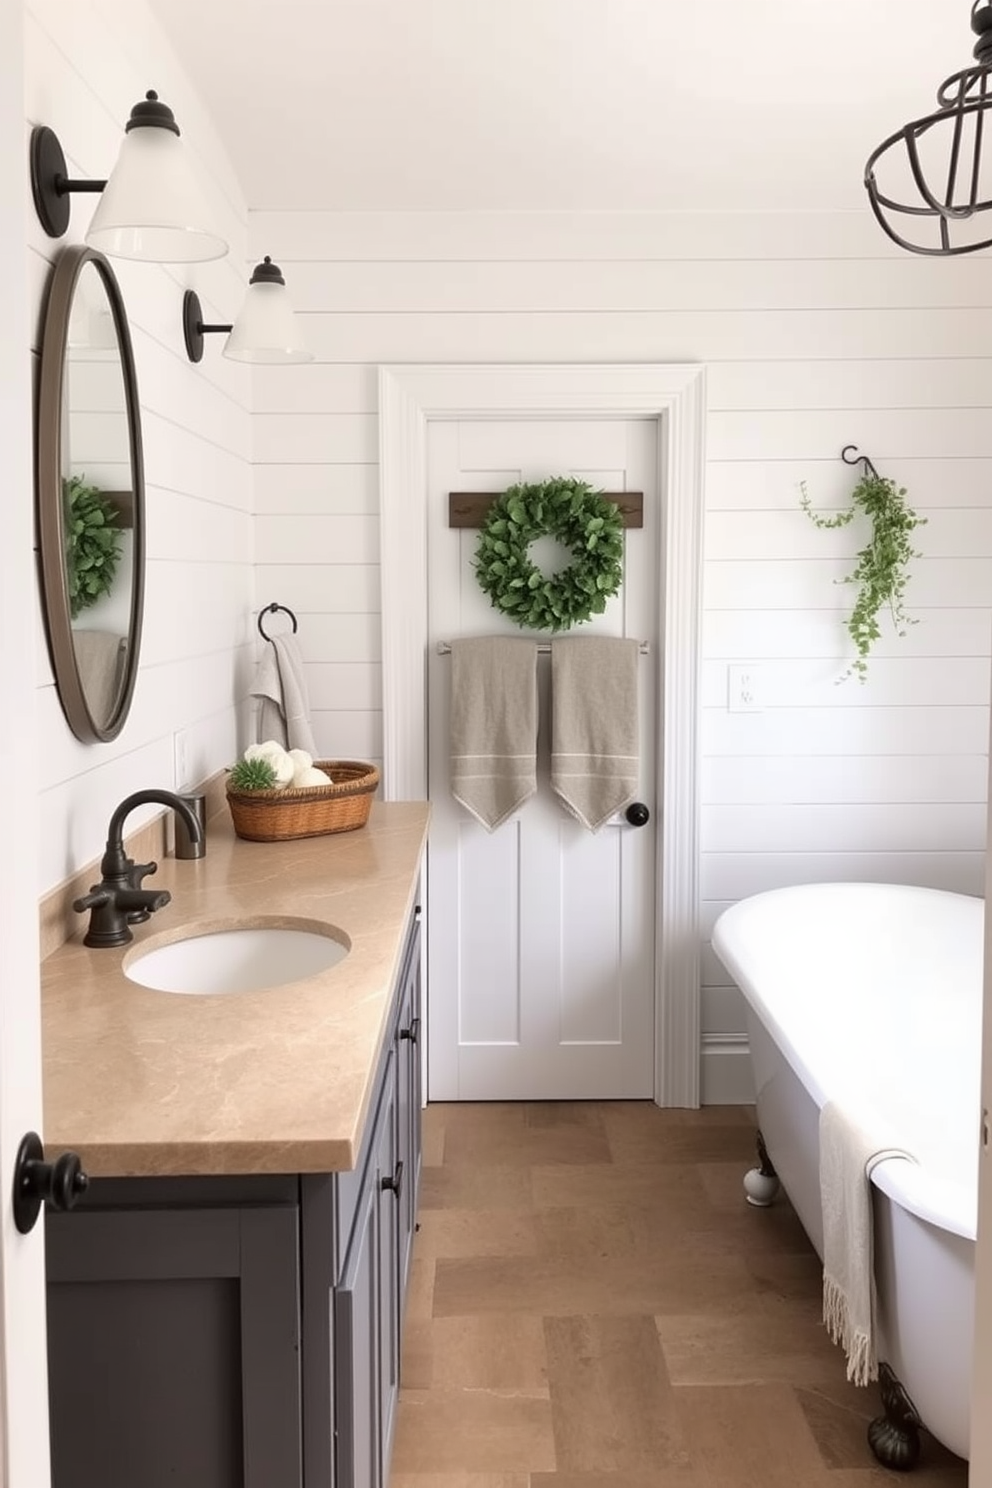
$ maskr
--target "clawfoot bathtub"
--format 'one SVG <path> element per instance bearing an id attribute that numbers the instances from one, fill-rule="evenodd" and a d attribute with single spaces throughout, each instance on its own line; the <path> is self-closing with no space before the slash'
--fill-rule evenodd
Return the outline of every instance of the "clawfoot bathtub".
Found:
<path id="1" fill-rule="evenodd" d="M 952 893 L 897 885 L 826 883 L 775 890 L 742 901 L 721 914 L 713 933 L 713 947 L 745 995 L 763 1153 L 760 1169 L 748 1178 L 751 1202 L 768 1202 L 777 1173 L 821 1258 L 822 1230 L 818 1166 L 818 1112 L 827 1099 L 878 1116 L 879 1130 L 918 1160 L 884 1160 L 872 1171 L 878 1350 L 884 1417 L 873 1423 L 868 1436 L 875 1454 L 889 1467 L 910 1468 L 919 1454 L 919 1424 L 957 1455 L 968 1457 L 979 1132 L 984 901 Z"/>

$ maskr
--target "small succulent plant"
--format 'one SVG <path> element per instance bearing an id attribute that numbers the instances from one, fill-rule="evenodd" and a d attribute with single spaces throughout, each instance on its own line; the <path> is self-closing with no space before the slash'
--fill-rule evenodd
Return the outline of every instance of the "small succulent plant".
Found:
<path id="1" fill-rule="evenodd" d="M 277 787 L 277 777 L 275 768 L 271 761 L 264 757 L 257 756 L 249 759 L 243 758 L 236 762 L 229 772 L 229 785 L 237 791 L 271 790 Z"/>

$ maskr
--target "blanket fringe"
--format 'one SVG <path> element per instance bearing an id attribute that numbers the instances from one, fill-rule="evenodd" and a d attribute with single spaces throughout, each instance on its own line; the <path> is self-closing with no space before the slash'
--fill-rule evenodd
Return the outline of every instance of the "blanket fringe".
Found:
<path id="1" fill-rule="evenodd" d="M 823 1289 L 823 1320 L 832 1341 L 842 1346 L 847 1356 L 847 1379 L 859 1386 L 865 1386 L 878 1377 L 878 1369 L 871 1336 L 865 1329 L 856 1327 L 851 1317 L 848 1298 L 837 1281 L 825 1273 Z"/>

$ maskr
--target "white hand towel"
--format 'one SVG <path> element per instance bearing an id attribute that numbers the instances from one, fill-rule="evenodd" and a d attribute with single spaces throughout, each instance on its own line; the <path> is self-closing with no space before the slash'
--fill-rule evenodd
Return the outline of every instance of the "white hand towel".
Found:
<path id="1" fill-rule="evenodd" d="M 819 1123 L 820 1187 L 823 1224 L 823 1319 L 832 1340 L 842 1346 L 847 1356 L 847 1379 L 864 1386 L 879 1375 L 876 1352 L 871 1172 L 878 1163 L 892 1156 L 915 1161 L 911 1154 L 897 1147 L 887 1147 L 834 1102 L 827 1101 L 821 1109 Z"/>
<path id="2" fill-rule="evenodd" d="M 490 832 L 500 825 L 536 792 L 537 695 L 536 642 L 514 637 L 490 637 L 451 641 L 450 771 L 452 795 Z"/>
<path id="3" fill-rule="evenodd" d="M 264 649 L 250 692 L 261 700 L 256 725 L 258 740 L 274 739 L 287 749 L 300 748 L 313 755 L 317 753 L 309 716 L 309 705 L 303 661 L 295 635 L 289 633 L 272 636 Z"/>
<path id="4" fill-rule="evenodd" d="M 638 722 L 638 640 L 591 636 L 552 639 L 552 704 L 551 785 L 567 809 L 593 833 L 634 798 L 637 790 L 639 767 Z"/>

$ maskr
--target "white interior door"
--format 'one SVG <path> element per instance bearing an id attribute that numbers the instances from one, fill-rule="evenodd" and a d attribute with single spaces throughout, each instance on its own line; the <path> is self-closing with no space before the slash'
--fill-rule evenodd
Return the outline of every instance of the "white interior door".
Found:
<path id="1" fill-rule="evenodd" d="M 655 715 L 657 547 L 657 422 L 652 419 L 548 419 L 490 418 L 433 423 L 428 435 L 428 756 L 432 825 L 429 849 L 430 894 L 428 1078 L 431 1099 L 518 1099 L 650 1098 L 654 1091 Z M 538 792 L 512 818 L 490 834 L 451 796 L 449 766 L 450 656 L 438 654 L 438 644 L 456 637 L 524 633 L 492 607 L 475 580 L 472 563 L 479 532 L 447 525 L 449 491 L 500 491 L 517 481 L 534 482 L 565 473 L 604 490 L 642 490 L 646 527 L 626 531 L 623 587 L 602 616 L 571 632 L 632 637 L 650 646 L 639 662 L 639 799 L 651 808 L 649 824 L 634 828 L 622 814 L 593 835 L 563 809 L 549 785 L 550 656 L 539 655 Z M 542 538 L 532 555 L 547 573 L 569 560 L 553 539 Z"/>
<path id="2" fill-rule="evenodd" d="M 0 870 L 0 1488 L 47 1488 L 49 1477 L 43 1226 L 22 1237 L 14 1227 L 12 1209 L 14 1159 L 23 1133 L 42 1130 L 36 849 L 37 799 L 35 766 L 33 616 L 37 603 L 33 554 L 33 491 L 31 457 L 30 343 L 26 263 L 27 144 L 24 123 L 22 6 L 0 3 L 0 191 L 5 227 L 0 255 L 0 437 L 5 472 L 4 539 L 0 546 L 0 651 L 6 724 L 0 736 L 0 777 L 5 782 L 3 852 Z"/>

